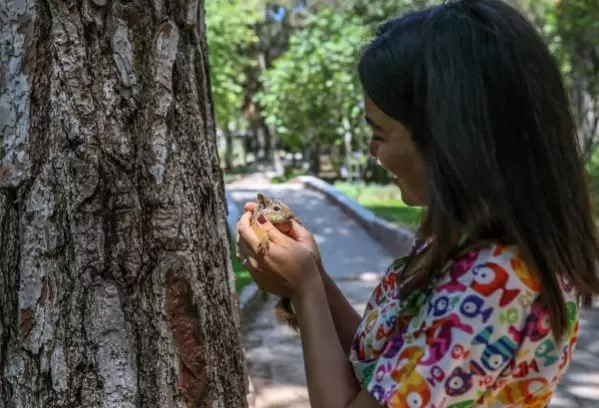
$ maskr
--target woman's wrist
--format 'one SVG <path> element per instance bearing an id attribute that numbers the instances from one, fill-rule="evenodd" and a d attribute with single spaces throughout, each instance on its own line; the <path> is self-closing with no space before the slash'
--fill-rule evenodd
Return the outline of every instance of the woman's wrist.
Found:
<path id="1" fill-rule="evenodd" d="M 312 271 L 305 276 L 301 283 L 295 289 L 291 300 L 294 305 L 298 304 L 305 300 L 310 294 L 315 292 L 322 288 L 324 289 L 324 282 L 322 274 L 319 266 L 316 270 Z"/>

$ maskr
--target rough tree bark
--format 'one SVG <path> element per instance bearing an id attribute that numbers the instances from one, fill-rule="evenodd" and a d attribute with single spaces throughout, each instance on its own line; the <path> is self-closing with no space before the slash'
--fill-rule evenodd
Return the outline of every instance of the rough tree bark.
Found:
<path id="1" fill-rule="evenodd" d="M 0 5 L 0 228 L 0 408 L 65 407 L 137 408 L 246 407 L 246 378 L 236 299 L 232 281 L 226 227 L 226 207 L 216 148 L 201 0 L 162 1 L 122 0 L 1 0 Z"/>

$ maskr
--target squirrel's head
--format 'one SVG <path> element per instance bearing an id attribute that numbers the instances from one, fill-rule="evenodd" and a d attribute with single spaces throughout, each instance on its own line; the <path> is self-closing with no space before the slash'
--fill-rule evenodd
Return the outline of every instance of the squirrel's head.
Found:
<path id="1" fill-rule="evenodd" d="M 290 222 L 294 215 L 294 214 L 288 205 L 287 205 L 280 200 L 275 198 L 270 198 L 258 192 L 257 196 L 259 207 L 258 205 L 258 210 L 270 220 L 273 224 Z"/>

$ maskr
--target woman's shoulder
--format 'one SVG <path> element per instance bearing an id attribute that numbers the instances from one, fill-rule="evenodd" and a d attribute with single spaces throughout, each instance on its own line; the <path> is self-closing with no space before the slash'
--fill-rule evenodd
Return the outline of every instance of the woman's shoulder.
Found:
<path id="1" fill-rule="evenodd" d="M 443 299 L 440 304 L 462 302 L 465 297 L 477 304 L 491 306 L 500 310 L 508 310 L 512 313 L 526 314 L 531 310 L 533 303 L 538 302 L 541 294 L 541 284 L 533 269 L 525 259 L 519 246 L 494 242 L 479 242 L 463 250 L 447 262 L 431 284 L 425 290 L 413 292 L 406 298 L 400 299 L 400 290 L 403 270 L 409 255 L 395 260 L 389 267 L 372 294 L 366 307 L 365 313 L 377 308 L 387 307 L 390 301 L 403 305 L 419 306 L 425 298 Z M 562 274 L 557 276 L 565 302 L 576 302 L 576 295 L 573 287 Z M 425 250 L 430 241 L 419 244 L 414 253 Z"/>
<path id="2" fill-rule="evenodd" d="M 441 298 L 449 304 L 459 302 L 465 297 L 479 304 L 526 314 L 541 297 L 541 283 L 534 271 L 525 258 L 517 245 L 494 242 L 481 242 L 464 249 L 446 263 L 429 287 L 421 293 L 411 293 L 408 299 L 400 300 L 399 304 L 412 304 L 411 298 Z M 384 306 L 390 300 L 399 298 L 401 276 L 405 262 L 410 257 L 404 257 L 396 260 L 391 264 L 369 302 L 366 310 Z M 576 294 L 572 286 L 561 273 L 558 278 L 565 302 L 576 302 Z M 431 242 L 425 242 L 415 248 L 422 252 Z"/>
<path id="3" fill-rule="evenodd" d="M 483 297 L 494 297 L 502 308 L 518 297 L 526 298 L 530 301 L 524 301 L 524 306 L 529 306 L 531 301 L 539 296 L 541 292 L 541 283 L 530 264 L 526 260 L 518 246 L 493 242 L 487 242 L 478 244 L 463 251 L 451 260 L 444 269 L 434 287 L 434 292 L 462 292 L 466 290 L 473 290 Z M 573 294 L 573 287 L 563 276 L 559 274 L 558 279 L 565 295 Z"/>
<path id="4" fill-rule="evenodd" d="M 500 303 L 508 303 L 519 294 L 526 292 L 533 296 L 537 295 L 541 289 L 539 281 L 528 264 L 523 258 L 519 249 L 516 245 L 507 245 L 499 243 L 483 243 L 463 251 L 448 263 L 439 277 L 434 290 L 438 292 L 444 291 L 449 293 L 462 292 L 470 288 L 484 296 L 490 296 L 498 292 L 501 294 Z"/>
<path id="5" fill-rule="evenodd" d="M 527 296 L 536 296 L 540 290 L 540 284 L 522 257 L 517 246 L 490 242 L 480 242 L 461 251 L 455 256 L 446 262 L 443 268 L 436 274 L 436 278 L 426 290 L 427 294 L 443 292 L 448 295 L 457 296 L 468 290 L 473 289 L 483 295 L 489 295 L 502 290 L 504 294 L 503 303 L 525 290 Z M 430 245 L 432 240 L 416 240 L 408 254 L 394 259 L 385 272 L 368 305 L 367 310 L 377 306 L 384 302 L 398 297 L 405 266 L 412 257 L 425 251 Z"/>
<path id="6" fill-rule="evenodd" d="M 487 290 L 514 285 L 521 287 L 533 293 L 540 293 L 540 283 L 526 261 L 524 259 L 517 245 L 511 245 L 494 242 L 479 242 L 462 250 L 456 255 L 448 260 L 437 276 L 434 286 L 436 290 L 447 290 L 451 292 L 457 292 L 473 283 L 479 287 L 484 286 Z M 394 259 L 385 272 L 383 282 L 401 275 L 407 262 L 413 255 L 418 254 L 426 250 L 430 244 L 431 240 L 415 242 L 410 253 Z"/>

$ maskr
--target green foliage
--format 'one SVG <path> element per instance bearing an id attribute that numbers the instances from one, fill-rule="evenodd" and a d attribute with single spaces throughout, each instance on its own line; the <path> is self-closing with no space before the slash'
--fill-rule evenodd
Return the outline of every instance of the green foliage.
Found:
<path id="1" fill-rule="evenodd" d="M 264 117 L 275 129 L 282 146 L 292 151 L 300 151 L 318 144 L 326 148 L 342 144 L 344 133 L 350 131 L 353 137 L 353 149 L 364 150 L 368 134 L 362 123 L 362 95 L 355 68 L 360 47 L 370 38 L 374 25 L 410 10 L 438 4 L 440 0 L 312 0 L 306 8 L 298 8 L 299 0 L 287 0 L 275 3 L 262 0 L 210 0 L 205 6 L 214 102 L 218 127 L 245 127 L 241 110 L 252 97 L 258 105 L 254 115 Z M 595 0 L 506 0 L 521 10 L 536 25 L 560 63 L 573 101 L 573 110 L 583 137 L 583 149 L 588 152 L 597 142 L 597 121 L 599 117 L 599 9 Z M 278 5 L 285 9 L 281 19 L 273 19 L 271 13 Z M 342 155 L 331 160 L 338 165 L 345 160 Z"/>
<path id="2" fill-rule="evenodd" d="M 595 150 L 593 154 L 590 155 L 590 158 L 586 166 L 588 176 L 589 188 L 593 210 L 594 215 L 596 220 L 599 220 L 599 151 Z"/>
<path id="3" fill-rule="evenodd" d="M 332 144 L 343 134 L 342 124 L 344 117 L 355 128 L 358 124 L 362 114 L 360 109 L 361 93 L 357 79 L 355 67 L 360 46 L 366 39 L 367 31 L 357 18 L 333 12 L 329 7 L 321 7 L 318 12 L 307 17 L 304 27 L 291 36 L 288 49 L 261 78 L 264 85 L 264 91 L 258 94 L 256 98 L 267 114 L 267 122 L 275 125 L 279 136 L 287 145 L 298 149 L 313 143 Z"/>
<path id="4" fill-rule="evenodd" d="M 554 54 L 562 65 L 562 70 L 568 80 L 574 70 L 580 69 L 576 65 L 589 67 L 589 57 L 576 61 L 575 57 L 580 57 L 579 53 L 585 48 L 593 47 L 597 50 L 599 46 L 599 8 L 594 0 L 569 0 L 571 1 L 552 2 L 550 7 L 545 8 L 543 32 Z"/>
<path id="5" fill-rule="evenodd" d="M 418 9 L 439 3 L 438 1 L 424 0 L 346 0 L 338 2 L 338 7 L 346 13 L 360 19 L 364 25 L 371 26 L 379 24 L 391 18 L 399 16 L 408 10 Z"/>
<path id="6" fill-rule="evenodd" d="M 240 260 L 236 257 L 236 244 L 234 239 L 229 239 L 232 267 L 235 277 L 236 291 L 239 295 L 247 285 L 253 282 L 253 279 L 249 271 L 242 265 Z"/>
<path id="7" fill-rule="evenodd" d="M 206 26 L 211 72 L 211 79 L 216 120 L 220 128 L 228 127 L 230 121 L 238 117 L 243 101 L 247 69 L 256 65 L 256 61 L 249 57 L 244 51 L 259 40 L 252 28 L 252 24 L 260 17 L 259 9 L 253 1 L 235 0 L 211 0 L 205 3 L 206 13 Z"/>
<path id="8" fill-rule="evenodd" d="M 592 152 L 599 142 L 599 8 L 596 0 L 570 0 L 568 1 L 558 1 L 548 14 L 547 34 L 553 50 L 561 65 L 567 85 L 569 89 L 573 113 L 576 119 L 582 149 L 587 159 L 590 159 Z"/>
<path id="9" fill-rule="evenodd" d="M 417 229 L 420 219 L 422 209 L 418 207 L 412 207 L 408 206 L 402 201 L 399 189 L 393 184 L 384 185 L 376 184 L 372 184 L 337 182 L 334 186 L 345 195 L 355 200 L 361 205 L 370 210 L 379 217 L 404 228 Z"/>

